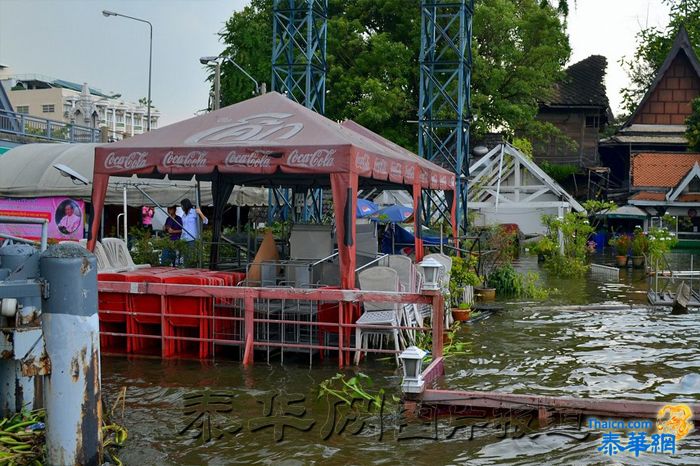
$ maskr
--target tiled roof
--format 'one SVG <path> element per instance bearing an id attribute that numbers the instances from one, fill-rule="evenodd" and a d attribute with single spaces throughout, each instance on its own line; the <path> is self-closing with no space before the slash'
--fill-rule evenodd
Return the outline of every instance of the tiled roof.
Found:
<path id="1" fill-rule="evenodd" d="M 631 179 L 633 187 L 646 187 L 671 188 L 676 187 L 681 180 L 693 167 L 695 163 L 700 163 L 700 153 L 670 153 L 640 153 L 632 155 L 631 168 Z"/>
<path id="2" fill-rule="evenodd" d="M 661 192 L 643 191 L 636 193 L 629 198 L 632 200 L 640 200 L 657 201 L 661 201 L 665 200 L 666 194 Z"/>
<path id="3" fill-rule="evenodd" d="M 566 75 L 564 79 L 555 85 L 555 91 L 548 105 L 591 106 L 599 106 L 607 109 L 609 103 L 604 82 L 607 64 L 606 57 L 598 55 L 593 55 L 572 65 L 565 70 Z"/>

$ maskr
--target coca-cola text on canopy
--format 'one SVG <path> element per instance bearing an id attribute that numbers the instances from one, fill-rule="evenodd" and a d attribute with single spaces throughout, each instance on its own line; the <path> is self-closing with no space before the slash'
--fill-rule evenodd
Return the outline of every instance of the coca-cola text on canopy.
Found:
<path id="1" fill-rule="evenodd" d="M 336 151 L 335 149 L 317 149 L 316 151 L 308 153 L 303 153 L 296 149 L 289 154 L 287 161 L 287 165 L 295 167 L 308 168 L 332 168 L 335 164 L 335 159 L 334 155 Z"/>
<path id="2" fill-rule="evenodd" d="M 136 151 L 123 155 L 118 155 L 114 152 L 110 152 L 105 159 L 104 165 L 105 169 L 112 170 L 137 170 L 147 166 L 147 160 L 148 152 L 142 151 Z"/>

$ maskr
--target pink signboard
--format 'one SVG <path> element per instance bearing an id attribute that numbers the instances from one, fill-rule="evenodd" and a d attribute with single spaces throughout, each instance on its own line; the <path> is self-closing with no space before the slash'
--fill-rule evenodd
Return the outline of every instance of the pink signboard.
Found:
<path id="1" fill-rule="evenodd" d="M 85 207 L 84 201 L 65 197 L 47 197 L 43 198 L 23 199 L 0 199 L 0 216 L 8 216 L 41 218 L 49 220 L 47 237 L 58 240 L 79 240 L 84 237 Z M 19 225 L 0 223 L 0 233 L 31 239 L 39 239 L 41 234 L 41 225 Z"/>

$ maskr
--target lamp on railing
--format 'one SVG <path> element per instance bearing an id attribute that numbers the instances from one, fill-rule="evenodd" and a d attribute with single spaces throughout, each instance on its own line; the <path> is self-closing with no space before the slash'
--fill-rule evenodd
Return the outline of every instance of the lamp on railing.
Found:
<path id="1" fill-rule="evenodd" d="M 443 267 L 441 263 L 430 257 L 428 257 L 418 264 L 423 271 L 425 279 L 423 286 L 423 289 L 428 290 L 440 290 L 440 277 Z"/>
<path id="2" fill-rule="evenodd" d="M 415 346 L 409 346 L 398 356 L 402 362 L 403 375 L 402 388 L 403 393 L 409 393 L 413 394 L 422 393 L 424 386 L 424 382 L 422 378 L 422 364 L 424 359 L 428 352 Z"/>

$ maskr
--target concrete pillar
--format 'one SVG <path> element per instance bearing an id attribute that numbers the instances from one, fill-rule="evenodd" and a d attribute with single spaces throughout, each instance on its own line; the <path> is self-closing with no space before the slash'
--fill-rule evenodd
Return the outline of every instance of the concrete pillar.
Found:
<path id="1" fill-rule="evenodd" d="M 89 466 L 102 464 L 101 437 L 101 405 L 99 327 L 97 308 L 97 268 L 95 256 L 77 244 L 67 243 L 52 246 L 41 255 L 40 262 L 41 275 L 49 284 L 48 296 L 44 300 L 42 323 L 47 353 L 51 361 L 51 373 L 46 379 L 44 399 L 46 410 L 46 443 L 48 464 Z"/>

